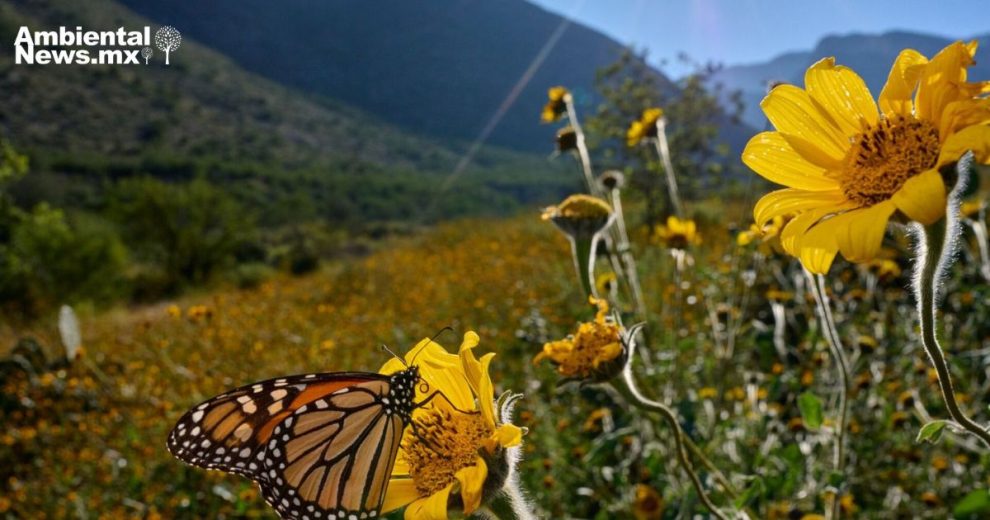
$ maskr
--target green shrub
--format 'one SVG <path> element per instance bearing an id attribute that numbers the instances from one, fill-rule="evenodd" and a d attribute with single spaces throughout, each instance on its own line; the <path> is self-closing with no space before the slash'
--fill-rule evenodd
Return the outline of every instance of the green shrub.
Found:
<path id="1" fill-rule="evenodd" d="M 120 227 L 127 242 L 140 262 L 156 266 L 164 273 L 166 289 L 173 290 L 184 285 L 202 283 L 222 268 L 233 266 L 236 252 L 253 228 L 252 220 L 234 199 L 218 188 L 203 180 L 197 180 L 183 184 L 171 184 L 150 178 L 134 178 L 121 181 L 110 190 L 109 211 Z"/>

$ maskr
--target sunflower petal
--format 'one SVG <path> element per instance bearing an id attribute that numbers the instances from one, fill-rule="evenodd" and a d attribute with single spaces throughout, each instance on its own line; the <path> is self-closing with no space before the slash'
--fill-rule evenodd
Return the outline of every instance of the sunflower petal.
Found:
<path id="1" fill-rule="evenodd" d="M 872 260 L 876 257 L 880 249 L 885 231 L 890 217 L 896 209 L 895 205 L 890 201 L 884 201 L 867 208 L 856 211 L 852 211 L 842 215 L 847 222 L 845 226 L 839 229 L 838 239 L 840 251 L 846 259 L 852 262 L 860 263 Z"/>
<path id="2" fill-rule="evenodd" d="M 743 162 L 763 177 L 771 181 L 788 187 L 812 191 L 823 191 L 834 190 L 839 187 L 835 181 L 825 176 L 827 170 L 809 162 L 795 150 L 779 132 L 762 132 L 753 137 L 748 143 L 742 155 Z"/>
<path id="3" fill-rule="evenodd" d="M 849 146 L 847 137 L 810 97 L 807 92 L 792 85 L 782 85 L 773 89 L 761 103 L 763 111 L 775 127 L 792 146 L 807 159 L 815 164 L 825 167 L 838 167 Z"/>
<path id="4" fill-rule="evenodd" d="M 464 513 L 468 516 L 480 507 L 482 498 L 482 490 L 488 475 L 488 470 L 485 461 L 480 457 L 476 457 L 474 465 L 464 467 L 455 474 L 455 478 L 460 482 L 460 491 L 463 503 Z"/>
<path id="5" fill-rule="evenodd" d="M 384 514 L 402 507 L 415 501 L 420 498 L 413 480 L 409 478 L 394 478 L 389 481 L 381 511 Z"/>
<path id="6" fill-rule="evenodd" d="M 956 161 L 968 151 L 972 151 L 974 155 L 974 160 L 982 164 L 990 163 L 990 126 L 978 125 L 965 128 L 949 136 L 943 144 L 937 164 L 938 168 Z"/>
<path id="7" fill-rule="evenodd" d="M 938 125 L 939 135 L 946 139 L 956 132 L 971 126 L 990 123 L 990 99 L 974 98 L 969 98 L 948 103 L 943 111 Z"/>
<path id="8" fill-rule="evenodd" d="M 860 133 L 866 128 L 875 125 L 879 118 L 877 106 L 868 88 L 862 78 L 851 69 L 843 66 L 835 66 L 835 58 L 826 58 L 819 61 L 807 70 L 805 77 L 806 89 L 811 98 L 824 108 L 848 138 Z"/>
<path id="9" fill-rule="evenodd" d="M 926 171 L 907 180 L 893 196 L 891 200 L 899 210 L 913 220 L 925 225 L 930 225 L 942 218 L 945 214 L 947 203 L 945 184 L 938 170 L 932 169 Z"/>
<path id="10" fill-rule="evenodd" d="M 783 189 L 766 194 L 757 202 L 754 208 L 754 219 L 757 225 L 761 227 L 776 216 L 784 216 L 799 213 L 811 209 L 832 206 L 839 206 L 847 202 L 844 195 L 840 190 L 826 191 L 808 191 L 796 189 Z"/>
<path id="11" fill-rule="evenodd" d="M 421 400 L 429 397 L 436 392 L 440 392 L 453 406 L 463 410 L 474 410 L 474 397 L 468 382 L 467 376 L 458 355 L 448 353 L 443 347 L 429 339 L 424 339 L 406 355 L 406 360 L 409 365 L 415 365 L 419 367 L 420 375 L 429 386 L 426 392 L 422 391 L 417 384 L 417 399 Z"/>
<path id="12" fill-rule="evenodd" d="M 433 494 L 428 497 L 419 499 L 411 503 L 406 509 L 404 515 L 405 520 L 448 520 L 447 507 L 450 494 L 454 483 L 451 484 Z"/>
<path id="13" fill-rule="evenodd" d="M 886 116 L 897 115 L 908 116 L 912 114 L 913 106 L 911 98 L 925 69 L 928 59 L 917 51 L 912 49 L 906 49 L 900 52 L 893 65 L 879 97 L 879 108 Z"/>
<path id="14" fill-rule="evenodd" d="M 808 247 L 801 250 L 799 258 L 803 267 L 814 274 L 827 274 L 837 254 L 837 250 L 833 248 L 817 247 Z"/>
<path id="15" fill-rule="evenodd" d="M 975 45 L 968 45 L 958 41 L 944 48 L 927 64 L 921 78 L 915 98 L 915 111 L 918 118 L 938 124 L 943 110 L 951 102 L 974 95 L 973 89 L 966 86 L 967 68 L 973 64 L 973 53 L 975 53 Z"/>
<path id="16" fill-rule="evenodd" d="M 522 441 L 523 431 L 521 428 L 512 424 L 503 424 L 497 428 L 494 438 L 499 445 L 503 447 L 511 447 L 520 445 Z"/>
<path id="17" fill-rule="evenodd" d="M 828 214 L 834 212 L 833 208 L 818 208 L 801 213 L 787 223 L 780 234 L 781 245 L 785 252 L 795 257 L 799 257 L 799 251 L 798 246 L 800 239 L 811 227 Z"/>

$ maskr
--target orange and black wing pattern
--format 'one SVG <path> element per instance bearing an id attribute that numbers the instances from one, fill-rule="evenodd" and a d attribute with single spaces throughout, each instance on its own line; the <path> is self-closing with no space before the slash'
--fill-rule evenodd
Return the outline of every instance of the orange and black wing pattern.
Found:
<path id="1" fill-rule="evenodd" d="M 168 437 L 167 448 L 180 460 L 198 466 L 247 476 L 258 483 L 267 501 L 285 518 L 377 517 L 405 426 L 409 423 L 419 370 L 413 367 L 389 376 L 371 373 L 333 373 L 293 376 L 263 381 L 232 390 L 194 407 L 180 419 Z"/>

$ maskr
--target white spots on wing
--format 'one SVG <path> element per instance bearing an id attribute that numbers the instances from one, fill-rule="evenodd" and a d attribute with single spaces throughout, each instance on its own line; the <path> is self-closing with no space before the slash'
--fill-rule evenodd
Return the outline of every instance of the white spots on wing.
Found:
<path id="1" fill-rule="evenodd" d="M 283 399 L 289 393 L 284 389 L 279 389 L 271 392 L 270 395 L 272 399 L 277 401 Z"/>
<path id="2" fill-rule="evenodd" d="M 211 443 L 208 439 L 204 439 L 201 443 L 201 447 L 204 448 L 208 448 L 211 444 Z"/>
<path id="3" fill-rule="evenodd" d="M 251 450 L 249 447 L 245 447 L 238 452 L 238 456 L 242 458 L 246 458 L 250 456 L 251 454 Z"/>
<path id="4" fill-rule="evenodd" d="M 259 384 L 256 384 L 252 386 L 252 392 L 255 393 L 259 393 L 263 390 L 263 386 Z"/>
<path id="5" fill-rule="evenodd" d="M 201 409 L 199 409 L 192 414 L 192 421 L 198 423 L 202 418 L 204 414 L 204 413 L 201 406 Z"/>
<path id="6" fill-rule="evenodd" d="M 315 401 L 314 405 L 319 409 L 324 409 L 328 408 L 328 404 L 325 400 L 321 399 L 316 401 Z"/>
<path id="7" fill-rule="evenodd" d="M 196 436 L 199 435 L 200 431 L 201 431 L 199 426 L 197 426 L 193 428 L 190 433 L 192 436 Z"/>

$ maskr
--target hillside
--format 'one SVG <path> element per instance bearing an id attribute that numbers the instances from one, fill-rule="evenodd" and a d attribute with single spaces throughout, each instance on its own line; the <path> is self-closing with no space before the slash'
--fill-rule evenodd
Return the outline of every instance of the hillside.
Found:
<path id="1" fill-rule="evenodd" d="M 864 79 L 874 95 L 878 95 L 886 79 L 893 61 L 902 48 L 913 48 L 930 57 L 953 40 L 945 37 L 902 31 L 892 31 L 881 34 L 853 34 L 829 36 L 820 40 L 813 50 L 786 53 L 766 62 L 725 67 L 713 80 L 721 82 L 730 89 L 742 90 L 746 107 L 743 118 L 746 123 L 756 128 L 762 128 L 767 123 L 758 105 L 765 94 L 767 85 L 770 81 L 784 81 L 801 85 L 806 68 L 823 57 L 834 56 L 838 62 L 856 70 Z M 986 57 L 990 43 L 990 34 L 974 37 L 959 35 L 963 40 L 976 39 L 981 42 L 981 49 L 975 66 L 969 70 L 974 78 L 990 78 L 990 61 Z"/>
<path id="2" fill-rule="evenodd" d="M 178 2 L 166 0 L 121 0 L 124 4 L 157 22 L 174 25 L 193 38 L 231 58 L 247 70 L 305 92 L 341 100 L 417 133 L 472 141 L 492 117 L 548 41 L 563 24 L 566 28 L 492 133 L 489 143 L 516 149 L 544 152 L 550 143 L 547 130 L 538 126 L 538 114 L 548 87 L 562 83 L 577 92 L 578 101 L 590 110 L 596 102 L 591 95 L 596 69 L 615 62 L 624 46 L 600 33 L 521 0 L 491 2 L 475 0 L 379 1 L 348 0 L 329 2 L 242 0 L 219 0 L 207 2 Z M 670 81 L 657 72 L 662 84 L 672 89 Z"/>
<path id="3" fill-rule="evenodd" d="M 226 185 L 244 198 L 262 203 L 303 193 L 328 216 L 406 218 L 423 205 L 415 197 L 428 197 L 459 160 L 467 146 L 461 142 L 418 137 L 346 104 L 286 87 L 241 69 L 233 60 L 199 44 L 188 33 L 170 68 L 153 62 L 151 66 L 36 66 L 14 65 L 12 46 L 0 47 L 0 132 L 32 157 L 32 178 L 19 190 L 25 198 L 72 200 L 103 179 L 148 172 L 170 180 L 201 176 Z M 500 211 L 531 199 L 548 200 L 567 190 L 572 179 L 542 157 L 484 147 L 476 158 L 462 186 L 472 200 L 438 204 L 439 210 L 460 213 L 488 209 Z M 11 42 L 19 26 L 42 29 L 72 24 L 99 29 L 150 24 L 147 20 L 114 2 L 43 2 L 20 0 L 0 4 L 0 38 Z M 374 208 L 376 201 L 365 201 L 369 191 L 411 194 L 403 207 Z M 66 175 L 76 175 L 70 193 L 53 189 Z"/>

